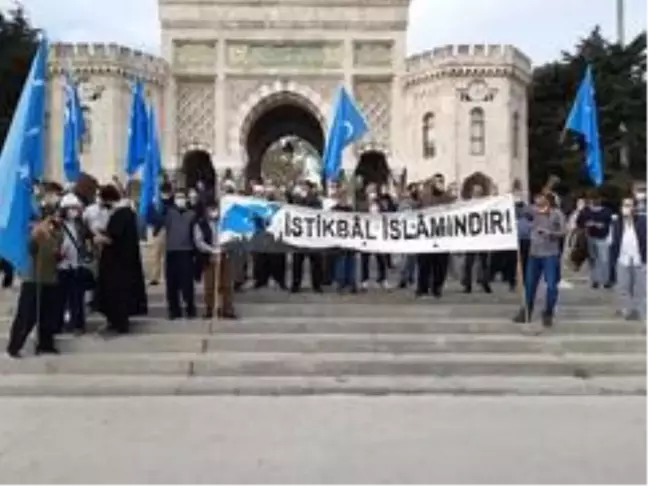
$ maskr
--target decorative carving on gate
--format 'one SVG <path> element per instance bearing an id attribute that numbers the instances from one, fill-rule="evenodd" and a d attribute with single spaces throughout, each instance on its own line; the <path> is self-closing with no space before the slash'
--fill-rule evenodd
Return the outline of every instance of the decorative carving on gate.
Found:
<path id="1" fill-rule="evenodd" d="M 217 61 L 217 56 L 216 41 L 207 42 L 184 41 L 174 43 L 173 64 L 176 69 L 194 71 L 208 69 L 215 69 Z"/>
<path id="2" fill-rule="evenodd" d="M 177 82 L 177 109 L 176 114 L 177 118 L 178 144 L 179 149 L 197 145 L 201 146 L 212 147 L 215 136 L 215 103 L 214 84 L 210 82 L 185 80 Z"/>
<path id="3" fill-rule="evenodd" d="M 280 68 L 293 67 L 330 69 L 341 68 L 344 57 L 343 43 L 339 42 L 232 42 L 228 43 L 226 51 L 227 65 L 234 68 Z"/>
<path id="4" fill-rule="evenodd" d="M 384 80 L 356 80 L 354 84 L 354 90 L 356 99 L 367 119 L 370 130 L 363 140 L 364 142 L 377 143 L 390 147 L 391 115 L 392 91 L 392 82 Z"/>
<path id="5" fill-rule="evenodd" d="M 390 41 L 369 41 L 365 42 L 356 42 L 354 45 L 354 55 L 353 53 L 354 66 L 359 67 L 388 67 L 392 65 L 393 61 L 393 43 Z"/>

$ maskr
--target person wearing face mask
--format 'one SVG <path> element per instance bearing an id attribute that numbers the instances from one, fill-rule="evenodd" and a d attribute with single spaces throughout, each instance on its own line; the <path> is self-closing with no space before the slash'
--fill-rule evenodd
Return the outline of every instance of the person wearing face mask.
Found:
<path id="1" fill-rule="evenodd" d="M 15 316 L 11 326 L 9 339 L 6 352 L 10 358 L 17 359 L 21 358 L 21 351 L 32 330 L 37 326 L 37 335 L 36 354 L 60 354 L 55 344 L 55 335 L 59 305 L 58 301 L 59 297 L 57 264 L 60 259 L 60 253 L 62 238 L 58 216 L 54 214 L 45 216 L 30 227 L 29 248 L 31 264 L 27 273 L 21 276 L 22 280 Z"/>
<path id="2" fill-rule="evenodd" d="M 514 268 L 513 273 L 514 277 L 513 282 L 513 287 L 517 286 L 517 259 L 519 254 L 521 274 L 523 278 L 526 273 L 531 242 L 531 222 L 528 216 L 530 208 L 525 199 L 523 194 L 520 189 L 514 190 L 514 203 L 518 237 L 518 243 L 519 253 L 515 251 L 515 258 L 513 261 Z"/>
<path id="3" fill-rule="evenodd" d="M 70 193 L 61 198 L 60 209 L 62 222 L 61 226 L 63 238 L 61 248 L 61 259 L 58 264 L 58 276 L 60 295 L 60 306 L 58 332 L 72 332 L 76 334 L 84 334 L 86 329 L 85 306 L 85 294 L 87 282 L 84 273 L 87 269 L 83 267 L 84 259 L 89 252 L 87 251 L 90 234 L 82 220 L 83 209 L 81 201 L 75 194 Z"/>
<path id="4" fill-rule="evenodd" d="M 152 214 L 152 220 L 158 223 L 154 226 L 158 230 L 164 228 L 165 232 L 165 277 L 168 314 L 169 319 L 174 320 L 182 317 L 183 313 L 180 303 L 180 297 L 184 302 L 184 316 L 191 319 L 196 317 L 194 271 L 194 252 L 193 227 L 196 220 L 196 212 L 188 207 L 187 193 L 181 191 L 176 191 L 172 204 L 163 207 L 160 214 Z"/>
<path id="5" fill-rule="evenodd" d="M 610 273 L 610 263 L 609 265 L 610 251 L 609 238 L 613 212 L 610 209 L 602 205 L 602 200 L 599 192 L 593 192 L 590 206 L 583 209 L 580 213 L 577 219 L 577 224 L 578 228 L 585 229 L 588 239 L 588 251 L 590 256 L 591 278 L 591 284 L 593 288 L 598 288 L 601 286 L 609 287 Z"/>
<path id="6" fill-rule="evenodd" d="M 157 286 L 161 278 L 165 252 L 165 245 L 166 233 L 164 227 L 155 227 L 153 233 L 153 260 L 151 270 L 149 285 L 153 286 Z M 172 195 L 172 187 L 170 183 L 166 182 L 160 186 L 160 198 L 163 209 L 164 212 L 168 206 L 172 204 L 173 200 Z"/>
<path id="7" fill-rule="evenodd" d="M 449 261 L 449 253 L 426 253 L 417 255 L 418 270 L 416 295 L 421 296 L 426 295 L 431 292 L 433 296 L 437 298 L 441 297 L 447 276 Z M 424 207 L 432 207 L 450 204 L 454 201 L 448 194 L 445 189 L 445 177 L 441 174 L 434 174 L 432 186 L 425 198 L 424 203 Z"/>
<path id="8" fill-rule="evenodd" d="M 101 187 L 96 193 L 94 201 L 84 209 L 82 216 L 82 220 L 86 229 L 90 232 L 91 237 L 100 236 L 105 232 L 110 216 L 111 209 L 107 203 L 101 199 Z M 93 248 L 95 261 L 99 261 L 100 257 L 101 246 L 95 245 Z M 90 309 L 96 310 L 96 301 L 94 289 L 92 290 L 92 298 L 90 302 Z"/>
<path id="9" fill-rule="evenodd" d="M 485 293 L 489 294 L 493 292 L 490 286 L 491 276 L 489 260 L 489 254 L 486 252 L 480 252 L 476 253 L 472 252 L 468 252 L 465 256 L 463 274 L 463 284 L 465 293 L 471 293 L 472 291 L 473 270 L 476 258 L 479 262 L 480 268 L 480 282 Z M 485 196 L 485 188 L 478 184 L 473 186 L 471 194 L 471 199 L 477 199 Z"/>
<path id="10" fill-rule="evenodd" d="M 101 331 L 108 335 L 129 333 L 130 329 L 130 317 L 146 315 L 148 311 L 148 305 L 140 247 L 137 216 L 130 206 L 130 202 L 122 198 L 116 186 L 110 185 L 101 188 L 101 198 L 104 204 L 110 208 L 110 216 L 105 231 L 95 237 L 95 244 L 101 245 L 96 295 L 98 311 L 107 318 L 107 326 Z"/>
<path id="11" fill-rule="evenodd" d="M 622 200 L 621 211 L 621 218 L 616 218 L 612 224 L 611 259 L 616 266 L 617 284 L 617 291 L 620 313 L 628 320 L 640 319 L 645 322 L 646 318 L 646 214 L 637 212 L 635 201 L 631 196 Z"/>
<path id="12" fill-rule="evenodd" d="M 203 265 L 204 298 L 205 312 L 203 316 L 206 319 L 212 319 L 216 294 L 216 287 L 218 287 L 218 296 L 217 317 L 227 319 L 236 319 L 233 303 L 232 286 L 229 271 L 227 255 L 220 252 L 217 233 L 219 214 L 217 203 L 213 202 L 198 212 L 193 231 L 194 244 L 199 253 L 198 264 Z"/>
<path id="13" fill-rule="evenodd" d="M 387 279 L 387 260 L 385 254 L 360 252 L 360 286 L 361 290 L 366 291 L 369 287 L 371 264 L 372 256 L 375 261 L 377 273 L 376 278 L 376 285 L 388 290 L 389 286 Z M 380 202 L 376 185 L 370 183 L 365 190 L 365 197 L 357 200 L 357 207 L 358 211 L 373 214 L 378 214 L 383 211 Z"/>
<path id="14" fill-rule="evenodd" d="M 402 266 L 400 270 L 399 284 L 399 288 L 404 289 L 410 287 L 414 282 L 414 275 L 417 263 L 417 255 L 413 254 L 406 254 L 402 256 Z M 421 200 L 417 184 L 409 184 L 406 193 L 399 203 L 398 210 L 401 211 L 412 211 L 422 208 Z"/>
<path id="15" fill-rule="evenodd" d="M 545 328 L 550 328 L 553 324 L 553 320 L 559 292 L 560 240 L 565 236 L 565 217 L 559 209 L 554 207 L 550 193 L 542 192 L 535 197 L 535 206 L 529 209 L 527 215 L 531 223 L 531 242 L 525 280 L 525 299 L 526 307 L 521 308 L 513 322 L 522 323 L 529 321 L 533 315 L 536 293 L 540 278 L 544 276 L 546 287 L 545 309 L 542 315 L 542 323 Z"/>
<path id="16" fill-rule="evenodd" d="M 199 210 L 199 207 L 202 203 L 200 194 L 197 189 L 193 188 L 191 188 L 188 192 L 188 207 L 194 210 Z"/>
<path id="17" fill-rule="evenodd" d="M 299 293 L 301 290 L 303 275 L 303 265 L 306 258 L 309 259 L 311 275 L 311 282 L 313 291 L 317 293 L 323 292 L 323 264 L 322 253 L 316 250 L 306 251 L 295 251 L 292 255 L 292 278 L 291 293 Z M 317 193 L 316 187 L 311 183 L 304 182 L 298 185 L 294 191 L 293 204 L 295 204 L 316 209 L 322 209 L 322 202 Z"/>

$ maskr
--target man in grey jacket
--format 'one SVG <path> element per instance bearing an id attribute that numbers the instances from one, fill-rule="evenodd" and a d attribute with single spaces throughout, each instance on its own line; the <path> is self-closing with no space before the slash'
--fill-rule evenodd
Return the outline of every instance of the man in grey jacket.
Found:
<path id="1" fill-rule="evenodd" d="M 526 308 L 521 308 L 513 320 L 520 323 L 527 322 L 532 317 L 536 293 L 540 278 L 544 276 L 546 287 L 545 309 L 542 316 L 543 326 L 547 328 L 551 327 L 558 298 L 558 288 L 560 272 L 560 242 L 565 234 L 565 218 L 562 212 L 552 204 L 551 194 L 541 193 L 535 197 L 535 205 L 528 210 L 527 217 L 531 223 L 530 234 L 530 246 L 525 279 L 525 294 Z"/>
<path id="2" fill-rule="evenodd" d="M 194 264 L 195 248 L 193 236 L 193 228 L 196 221 L 196 214 L 194 210 L 188 208 L 187 194 L 183 191 L 177 191 L 172 201 L 165 205 L 161 214 L 156 218 L 158 222 L 154 234 L 165 229 L 165 272 L 166 294 L 169 318 L 171 320 L 179 318 L 183 315 L 180 303 L 181 295 L 185 305 L 185 317 L 190 318 L 196 318 L 194 271 Z"/>

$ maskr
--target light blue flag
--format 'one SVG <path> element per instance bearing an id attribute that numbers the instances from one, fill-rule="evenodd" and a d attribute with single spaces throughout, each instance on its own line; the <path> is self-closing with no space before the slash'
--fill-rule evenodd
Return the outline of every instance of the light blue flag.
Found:
<path id="1" fill-rule="evenodd" d="M 125 170 L 128 176 L 133 176 L 144 163 L 147 155 L 148 145 L 148 116 L 149 118 L 144 92 L 144 87 L 140 79 L 133 84 L 128 136 L 128 143 L 125 167 Z"/>
<path id="2" fill-rule="evenodd" d="M 142 187 L 139 206 L 140 220 L 143 224 L 151 224 L 154 222 L 150 221 L 151 209 L 159 211 L 161 204 L 159 179 L 161 174 L 161 157 L 157 127 L 157 122 L 154 108 L 151 106 L 149 110 L 148 123 L 149 134 L 147 135 L 148 143 L 146 158 L 144 164 L 142 183 Z"/>
<path id="3" fill-rule="evenodd" d="M 65 75 L 66 80 L 64 88 L 65 102 L 64 116 L 63 165 L 64 172 L 67 180 L 71 182 L 76 182 L 80 176 L 81 172 L 80 156 L 80 147 L 86 129 L 84 117 L 78 92 L 78 87 L 73 82 L 68 74 Z"/>
<path id="4" fill-rule="evenodd" d="M 344 149 L 349 145 L 357 141 L 368 131 L 368 125 L 364 116 L 347 90 L 343 86 L 339 89 L 333 118 L 328 135 L 323 160 L 324 177 L 326 181 L 336 181 L 339 176 L 342 165 L 342 157 Z"/>
<path id="5" fill-rule="evenodd" d="M 583 136 L 586 150 L 586 167 L 590 178 L 596 186 L 600 186 L 603 182 L 603 163 L 600 143 L 596 100 L 595 97 L 595 87 L 592 70 L 591 66 L 588 65 L 585 76 L 578 90 L 577 95 L 567 120 L 565 128 L 578 133 Z"/>
<path id="6" fill-rule="evenodd" d="M 257 226 L 259 221 L 269 222 L 279 210 L 281 206 L 280 204 L 271 202 L 238 202 L 231 205 L 221 217 L 219 221 L 219 234 L 229 233 L 236 238 L 248 238 L 261 229 Z"/>
<path id="7" fill-rule="evenodd" d="M 30 261 L 28 246 L 30 222 L 33 216 L 33 182 L 42 178 L 44 170 L 44 132 L 46 99 L 45 95 L 48 51 L 48 42 L 43 39 L 38 48 L 25 83 L 0 156 L 0 256 L 9 262 L 23 275 L 29 271 Z"/>

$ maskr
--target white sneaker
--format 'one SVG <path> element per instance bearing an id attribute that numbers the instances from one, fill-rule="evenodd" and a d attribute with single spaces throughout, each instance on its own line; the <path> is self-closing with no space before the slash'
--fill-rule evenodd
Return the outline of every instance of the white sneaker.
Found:
<path id="1" fill-rule="evenodd" d="M 362 283 L 361 281 L 360 287 L 362 290 L 366 290 L 370 287 L 369 286 L 367 281 L 363 281 Z"/>
<path id="2" fill-rule="evenodd" d="M 381 282 L 380 286 L 381 286 L 383 290 L 390 290 L 391 287 L 388 281 L 384 280 L 386 281 Z"/>
<path id="3" fill-rule="evenodd" d="M 573 289 L 575 285 L 570 282 L 563 280 L 561 280 L 558 285 L 558 288 L 564 290 Z"/>

